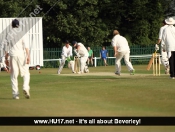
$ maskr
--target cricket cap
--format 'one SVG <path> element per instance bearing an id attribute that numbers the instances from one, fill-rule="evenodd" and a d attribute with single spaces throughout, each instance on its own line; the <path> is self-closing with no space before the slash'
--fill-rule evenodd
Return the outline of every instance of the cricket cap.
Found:
<path id="1" fill-rule="evenodd" d="M 19 21 L 16 19 L 15 18 L 12 22 L 12 27 L 18 27 L 19 25 Z"/>
<path id="2" fill-rule="evenodd" d="M 64 41 L 65 44 L 69 44 L 69 41 L 67 40 Z"/>

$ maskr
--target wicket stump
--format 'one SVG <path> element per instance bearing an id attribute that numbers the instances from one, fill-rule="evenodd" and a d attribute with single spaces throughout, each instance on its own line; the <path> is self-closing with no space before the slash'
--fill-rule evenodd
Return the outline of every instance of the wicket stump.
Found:
<path id="1" fill-rule="evenodd" d="M 76 73 L 80 72 L 80 58 L 76 56 L 74 58 L 75 63 L 74 64 L 74 70 Z"/>
<path id="2" fill-rule="evenodd" d="M 158 53 L 154 53 L 152 54 L 153 58 L 153 76 L 160 76 L 160 54 Z"/>

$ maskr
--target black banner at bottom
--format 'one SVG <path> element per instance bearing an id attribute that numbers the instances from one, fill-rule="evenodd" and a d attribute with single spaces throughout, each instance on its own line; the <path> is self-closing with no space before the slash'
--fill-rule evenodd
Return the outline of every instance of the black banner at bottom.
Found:
<path id="1" fill-rule="evenodd" d="M 110 126 L 123 126 L 121 125 L 128 126 L 175 126 L 175 117 L 0 117 L 0 126 L 17 126 L 15 125 L 21 126 L 25 125 L 26 126 L 47 126 L 45 125 L 52 126 L 87 126 L 103 126 L 101 125 Z"/>

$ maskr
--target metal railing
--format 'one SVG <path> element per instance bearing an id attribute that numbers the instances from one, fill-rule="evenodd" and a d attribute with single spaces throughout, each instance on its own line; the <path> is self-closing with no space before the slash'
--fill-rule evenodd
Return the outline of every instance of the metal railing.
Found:
<path id="1" fill-rule="evenodd" d="M 134 46 L 130 46 L 130 56 L 133 65 L 138 64 L 147 64 L 151 56 L 154 51 L 154 45 L 147 46 L 133 45 Z M 44 54 L 44 67 L 49 67 L 54 68 L 58 67 L 61 61 L 61 56 L 62 48 L 45 48 L 43 52 Z M 101 60 L 100 57 L 100 53 L 101 47 L 91 47 L 92 51 L 93 49 L 94 57 L 94 66 L 102 66 L 103 64 L 102 58 Z M 110 46 L 105 48 L 108 50 L 108 54 L 107 63 L 110 65 L 115 65 L 115 57 L 112 56 L 114 56 L 113 47 Z M 122 64 L 124 64 L 124 62 L 122 59 Z M 64 66 L 67 67 L 67 64 Z"/>

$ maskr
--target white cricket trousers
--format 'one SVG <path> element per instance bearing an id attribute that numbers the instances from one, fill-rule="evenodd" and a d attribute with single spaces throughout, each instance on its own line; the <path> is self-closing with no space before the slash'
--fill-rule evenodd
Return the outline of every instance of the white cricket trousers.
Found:
<path id="1" fill-rule="evenodd" d="M 121 59 L 124 58 L 124 61 L 128 69 L 128 71 L 134 70 L 134 69 L 130 61 L 129 60 L 130 55 L 130 51 L 121 51 L 123 52 L 118 52 L 117 56 L 116 57 L 115 64 L 116 68 L 116 72 L 120 73 L 121 71 Z"/>
<path id="2" fill-rule="evenodd" d="M 62 73 L 61 72 L 65 64 L 66 58 L 63 54 L 62 57 L 61 64 L 60 64 L 58 69 L 58 73 Z"/>
<path id="3" fill-rule="evenodd" d="M 30 65 L 26 64 L 26 59 L 24 55 L 22 57 L 22 55 L 20 56 L 12 56 L 10 57 L 11 73 L 11 81 L 12 89 L 12 93 L 14 97 L 19 95 L 18 84 L 18 78 L 19 72 L 19 70 L 22 78 L 23 76 L 23 90 L 29 91 L 30 89 L 30 85 L 29 87 L 30 79 L 29 66 Z"/>
<path id="4" fill-rule="evenodd" d="M 89 56 L 83 56 L 85 57 L 81 57 L 80 60 L 80 66 L 81 64 L 80 69 L 81 73 L 84 73 L 86 64 L 88 57 Z"/>
<path id="5" fill-rule="evenodd" d="M 73 73 L 74 73 L 74 69 L 75 61 L 74 62 L 73 60 L 69 62 L 70 67 Z"/>
<path id="6" fill-rule="evenodd" d="M 161 54 L 162 58 L 161 56 L 161 61 L 165 68 L 167 68 L 169 66 L 168 53 L 163 51 L 161 48 Z"/>

